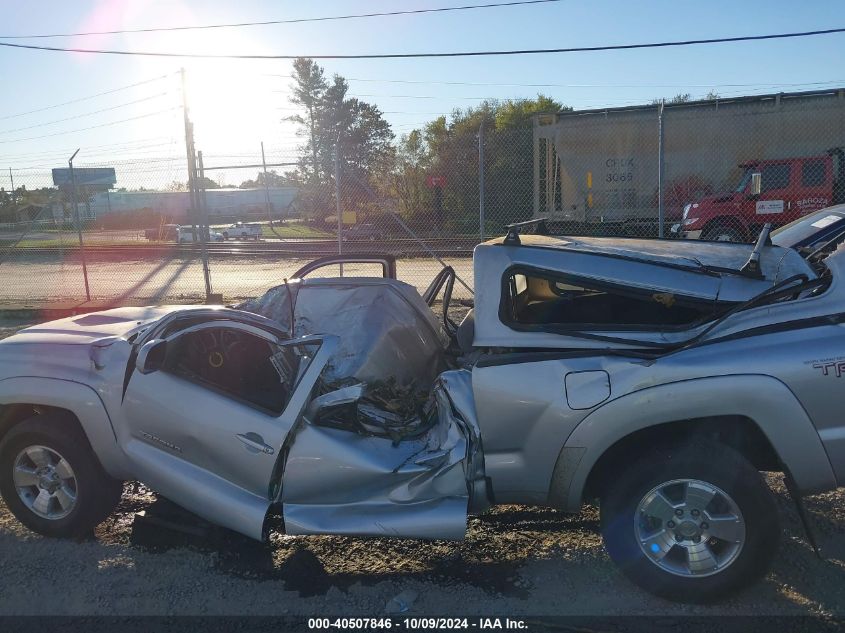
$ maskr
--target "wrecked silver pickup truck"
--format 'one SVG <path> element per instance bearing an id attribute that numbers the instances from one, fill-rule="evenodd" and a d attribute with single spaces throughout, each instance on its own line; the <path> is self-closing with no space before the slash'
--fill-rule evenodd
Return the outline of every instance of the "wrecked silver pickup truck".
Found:
<path id="1" fill-rule="evenodd" d="M 354 258 L 383 264 L 383 277 L 318 278 L 319 261 L 282 285 L 236 307 L 178 306 L 114 309 L 30 327 L 0 343 L 0 490 L 11 511 L 28 527 L 48 536 L 78 536 L 105 518 L 118 502 L 122 480 L 140 480 L 171 500 L 210 521 L 258 539 L 266 538 L 270 517 L 288 534 L 336 534 L 460 540 L 468 517 L 495 504 L 538 504 L 577 514 L 585 501 L 599 499 L 602 532 L 609 555 L 635 583 L 674 600 L 707 601 L 738 589 L 763 573 L 776 551 L 779 535 L 776 505 L 759 471 L 783 471 L 795 498 L 845 484 L 845 423 L 841 417 L 845 368 L 845 250 L 816 249 L 812 258 L 770 243 L 763 234 L 755 247 L 740 244 L 523 235 L 513 226 L 506 237 L 480 244 L 474 251 L 474 309 L 458 325 L 448 318 L 455 273 L 446 267 L 424 294 L 397 279 L 390 257 Z"/>

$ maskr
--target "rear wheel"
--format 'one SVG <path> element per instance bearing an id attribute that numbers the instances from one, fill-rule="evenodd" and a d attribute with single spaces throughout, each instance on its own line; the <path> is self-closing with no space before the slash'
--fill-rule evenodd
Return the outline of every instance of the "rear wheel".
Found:
<path id="1" fill-rule="evenodd" d="M 113 511 L 120 499 L 123 484 L 109 477 L 103 470 L 90 447 L 86 437 L 73 421 L 58 413 L 45 413 L 24 421 L 12 428 L 0 444 L 0 491 L 9 508 L 22 524 L 36 532 L 51 537 L 77 537 L 87 534 Z"/>
<path id="2" fill-rule="evenodd" d="M 743 588 L 761 576 L 768 567 L 776 552 L 780 530 L 775 502 L 761 474 L 738 453 L 729 447 L 703 442 L 692 446 L 669 448 L 641 457 L 632 464 L 601 499 L 601 529 L 606 548 L 611 558 L 632 581 L 654 594 L 680 602 L 710 602 Z"/>

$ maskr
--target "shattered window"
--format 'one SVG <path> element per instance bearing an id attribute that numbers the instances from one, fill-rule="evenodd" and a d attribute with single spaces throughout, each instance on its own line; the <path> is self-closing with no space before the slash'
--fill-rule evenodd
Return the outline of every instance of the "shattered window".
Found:
<path id="1" fill-rule="evenodd" d="M 676 294 L 615 287 L 595 282 L 566 277 L 556 273 L 540 271 L 518 271 L 508 275 L 506 286 L 508 291 L 503 299 L 502 317 L 506 324 L 541 330 L 546 326 L 583 327 L 599 326 L 605 329 L 641 328 L 646 327 L 657 329 L 683 327 L 713 318 L 727 308 L 714 302 L 696 300 Z"/>
<path id="2" fill-rule="evenodd" d="M 233 328 L 209 328 L 184 333 L 169 344 L 164 370 L 205 387 L 277 415 L 282 412 L 313 355 L 305 346 L 278 346 L 258 336 Z"/>

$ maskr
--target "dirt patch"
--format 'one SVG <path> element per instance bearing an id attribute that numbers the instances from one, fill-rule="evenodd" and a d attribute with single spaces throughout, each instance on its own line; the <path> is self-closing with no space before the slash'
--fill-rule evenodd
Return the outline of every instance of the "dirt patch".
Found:
<path id="1" fill-rule="evenodd" d="M 21 329 L 26 327 L 31 324 L 17 319 L 11 319 L 0 316 L 0 339 L 2 339 L 12 335 Z"/>

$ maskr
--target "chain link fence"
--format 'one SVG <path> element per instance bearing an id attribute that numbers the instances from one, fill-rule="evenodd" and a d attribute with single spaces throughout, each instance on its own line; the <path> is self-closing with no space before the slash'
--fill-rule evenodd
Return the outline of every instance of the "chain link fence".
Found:
<path id="1" fill-rule="evenodd" d="M 841 161 L 845 144 L 845 98 L 842 90 L 824 91 L 536 115 L 532 125 L 510 126 L 492 118 L 473 129 L 443 129 L 440 134 L 413 132 L 396 140 L 390 163 L 367 169 L 344 157 L 342 143 L 333 167 L 311 165 L 304 152 L 240 155 L 204 154 L 197 198 L 190 196 L 185 150 L 175 143 L 167 157 L 73 164 L 80 175 L 90 168 L 114 168 L 116 182 L 106 186 L 76 184 L 77 210 L 70 188 L 55 185 L 49 166 L 0 172 L 0 306 L 36 306 L 86 302 L 113 305 L 205 301 L 210 293 L 228 304 L 257 295 L 290 277 L 309 260 L 326 255 L 390 254 L 397 258 L 398 277 L 423 291 L 444 265 L 453 266 L 459 278 L 454 295 L 459 302 L 472 301 L 472 248 L 481 241 L 503 234 L 507 224 L 545 216 L 552 234 L 751 241 L 766 221 L 778 225 L 842 200 Z M 322 275 L 373 274 L 371 266 L 346 264 L 323 269 Z"/>
<path id="2" fill-rule="evenodd" d="M 778 227 L 811 212 L 843 200 L 842 160 L 845 143 L 845 90 L 831 90 L 652 105 L 613 109 L 573 112 L 537 117 L 535 128 L 535 214 L 549 217 L 556 232 L 582 234 L 702 239 L 741 242 L 753 240 L 766 222 Z M 760 174 L 760 191 L 753 190 L 753 174 Z"/>

